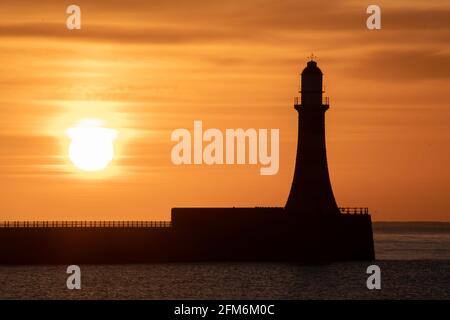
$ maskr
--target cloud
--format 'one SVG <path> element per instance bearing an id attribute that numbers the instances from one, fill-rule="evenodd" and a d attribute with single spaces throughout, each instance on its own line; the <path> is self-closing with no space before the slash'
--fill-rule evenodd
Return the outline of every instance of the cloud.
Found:
<path id="1" fill-rule="evenodd" d="M 175 28 L 169 27 L 133 28 L 119 27 L 103 25 L 98 25 L 82 28 L 82 30 L 70 31 L 60 24 L 52 23 L 29 23 L 25 24 L 4 25 L 0 26 L 0 37 L 28 37 L 51 38 L 60 38 L 68 40 L 78 39 L 81 40 L 102 41 L 135 43 L 153 43 L 157 44 L 194 42 L 208 42 L 231 37 L 225 31 L 201 29 Z"/>
<path id="2" fill-rule="evenodd" d="M 381 49 L 366 54 L 358 58 L 348 71 L 351 73 L 356 74 L 362 77 L 369 78 L 385 79 L 386 81 L 427 80 L 431 79 L 444 80 L 450 79 L 450 52 L 442 53 L 438 51 L 426 49 L 396 50 L 391 50 Z"/>

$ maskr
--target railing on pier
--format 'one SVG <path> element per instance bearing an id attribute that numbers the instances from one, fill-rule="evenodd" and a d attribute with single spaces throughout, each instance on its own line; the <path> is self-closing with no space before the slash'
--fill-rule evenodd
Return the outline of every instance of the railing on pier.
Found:
<path id="1" fill-rule="evenodd" d="M 329 106 L 329 104 L 330 100 L 328 96 L 324 96 L 322 99 L 322 104 L 325 105 Z M 294 106 L 300 106 L 301 104 L 301 97 L 294 97 Z"/>
<path id="2" fill-rule="evenodd" d="M 167 228 L 172 227 L 172 221 L 0 221 L 0 228 Z M 339 209 L 342 214 L 369 214 L 369 211 L 367 207 L 341 207 Z"/>
<path id="3" fill-rule="evenodd" d="M 171 221 L 0 221 L 0 228 L 167 228 L 172 226 Z"/>
<path id="4" fill-rule="evenodd" d="M 340 208 L 339 208 L 341 213 L 344 214 L 369 214 L 369 209 L 366 207 L 342 207 Z"/>

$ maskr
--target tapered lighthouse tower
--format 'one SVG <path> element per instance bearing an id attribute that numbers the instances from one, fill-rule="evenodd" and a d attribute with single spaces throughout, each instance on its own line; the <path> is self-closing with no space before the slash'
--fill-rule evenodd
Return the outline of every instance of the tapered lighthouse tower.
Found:
<path id="1" fill-rule="evenodd" d="M 296 98 L 294 106 L 298 113 L 298 143 L 295 170 L 290 193 L 285 207 L 287 211 L 300 217 L 309 218 L 316 218 L 337 215 L 340 213 L 334 197 L 330 181 L 327 163 L 325 136 L 325 113 L 329 107 L 328 99 L 323 99 L 323 88 L 322 81 L 323 75 L 317 64 L 314 60 L 310 60 L 301 75 L 301 99 Z"/>

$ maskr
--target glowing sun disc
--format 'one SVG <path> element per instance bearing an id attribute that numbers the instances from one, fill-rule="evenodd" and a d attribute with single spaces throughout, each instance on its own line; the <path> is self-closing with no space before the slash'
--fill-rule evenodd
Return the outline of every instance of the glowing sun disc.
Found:
<path id="1" fill-rule="evenodd" d="M 104 170 L 113 159 L 114 155 L 114 147 L 113 143 L 117 135 L 116 130 L 97 126 L 97 123 L 89 122 L 83 122 L 76 126 L 68 129 L 66 132 L 71 140 L 69 148 L 69 158 L 74 165 L 81 170 L 91 172 Z"/>

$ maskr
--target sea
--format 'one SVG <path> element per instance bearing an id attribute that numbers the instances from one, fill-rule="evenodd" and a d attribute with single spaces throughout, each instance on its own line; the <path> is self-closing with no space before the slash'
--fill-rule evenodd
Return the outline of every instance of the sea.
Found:
<path id="1" fill-rule="evenodd" d="M 376 261 L 335 263 L 319 265 L 307 265 L 287 263 L 185 263 L 128 265 L 81 265 L 81 290 L 68 290 L 66 283 L 68 275 L 66 265 L 0 266 L 0 299 L 245 299 L 429 299 L 450 300 L 450 223 L 424 222 L 378 222 L 373 225 L 375 243 Z M 371 265 L 377 265 L 380 269 L 380 289 L 368 289 L 367 280 L 369 276 L 366 269 Z"/>

